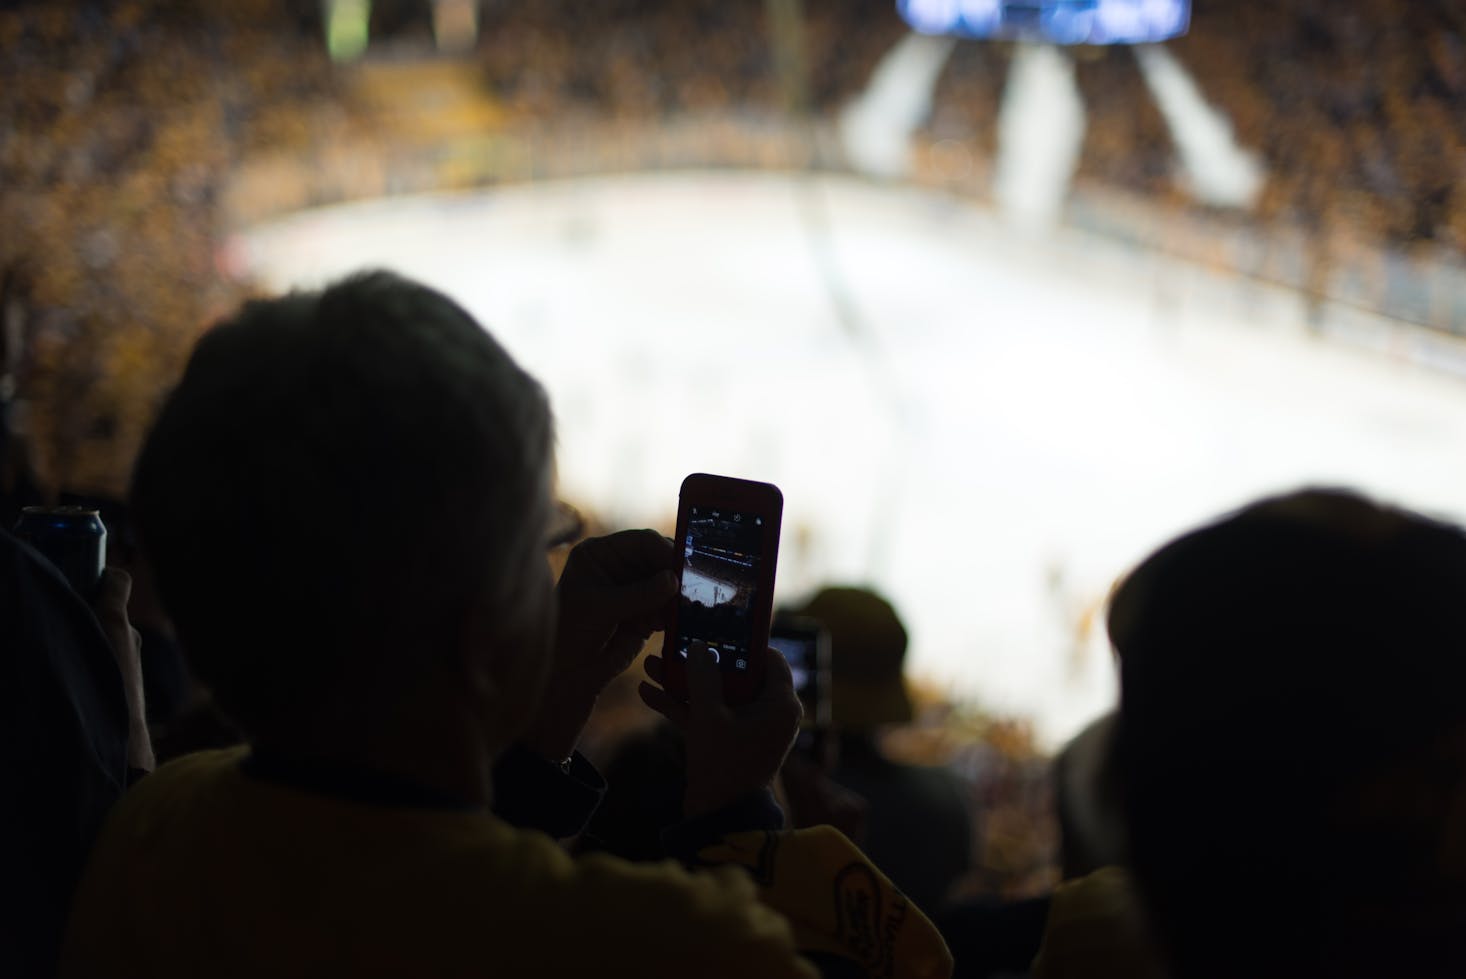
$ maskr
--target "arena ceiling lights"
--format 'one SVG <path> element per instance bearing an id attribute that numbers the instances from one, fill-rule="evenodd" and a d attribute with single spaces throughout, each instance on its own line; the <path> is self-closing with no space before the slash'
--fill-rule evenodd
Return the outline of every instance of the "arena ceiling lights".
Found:
<path id="1" fill-rule="evenodd" d="M 917 33 L 955 36 L 966 38 L 1038 41 L 1064 45 L 1140 44 L 1164 41 L 1184 34 L 1189 26 L 1191 0 L 897 0 L 899 14 Z"/>

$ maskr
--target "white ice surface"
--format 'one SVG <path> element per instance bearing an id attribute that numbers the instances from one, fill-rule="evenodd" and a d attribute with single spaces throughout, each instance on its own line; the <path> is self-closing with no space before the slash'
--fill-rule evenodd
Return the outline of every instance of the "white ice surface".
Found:
<path id="1" fill-rule="evenodd" d="M 1045 243 L 1014 240 L 989 213 L 945 196 L 839 178 L 820 179 L 839 262 L 874 340 L 854 344 L 833 314 L 800 217 L 795 175 L 688 172 L 518 186 L 473 194 L 391 199 L 300 214 L 253 231 L 238 244 L 246 265 L 271 286 L 312 285 L 362 266 L 388 266 L 442 288 L 470 308 L 550 390 L 558 416 L 563 492 L 624 524 L 669 523 L 682 476 L 699 470 L 775 481 L 786 497 L 780 596 L 795 600 L 822 580 L 873 582 L 905 614 L 912 636 L 910 669 L 1000 709 L 1030 714 L 1051 745 L 1112 702 L 1115 687 L 1100 629 L 1077 630 L 1117 575 L 1175 532 L 1257 495 L 1309 483 L 1348 484 L 1458 519 L 1466 515 L 1466 388 L 1458 381 L 1305 336 L 1297 297 L 1254 292 L 1142 253 L 1066 231 Z"/>

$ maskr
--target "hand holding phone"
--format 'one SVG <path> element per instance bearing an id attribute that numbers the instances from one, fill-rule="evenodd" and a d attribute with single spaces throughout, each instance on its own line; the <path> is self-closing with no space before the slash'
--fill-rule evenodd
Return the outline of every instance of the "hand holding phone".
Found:
<path id="1" fill-rule="evenodd" d="M 770 484 L 704 474 L 688 475 L 681 487 L 675 545 L 681 554 L 678 575 L 679 596 L 674 619 L 668 629 L 663 684 L 668 694 L 685 702 L 688 698 L 687 658 L 694 642 L 704 645 L 721 674 L 723 695 L 728 705 L 753 702 L 764 684 L 783 501 L 779 489 Z"/>
<path id="2" fill-rule="evenodd" d="M 570 552 L 557 586 L 556 664 L 562 680 L 568 672 L 598 691 L 629 666 L 651 634 L 666 627 L 676 592 L 677 555 L 669 540 L 652 530 L 628 530 L 582 541 Z"/>
<path id="3" fill-rule="evenodd" d="M 769 787 L 782 766 L 798 729 L 802 713 L 788 664 L 778 652 L 766 647 L 762 652 L 764 683 L 751 703 L 728 706 L 723 685 L 728 675 L 700 642 L 692 642 L 684 669 L 689 682 L 689 697 L 686 703 L 665 691 L 667 657 L 649 656 L 646 661 L 647 674 L 662 687 L 643 682 L 638 690 L 643 701 L 678 727 L 685 735 L 687 751 L 687 786 L 683 811 L 687 819 L 713 812 L 753 792 Z"/>
<path id="4" fill-rule="evenodd" d="M 571 551 L 557 587 L 558 616 L 551 674 L 529 728 L 521 736 L 522 743 L 549 760 L 561 760 L 572 753 L 602 689 L 631 664 L 651 633 L 664 627 L 676 593 L 676 553 L 667 539 L 651 530 L 631 530 L 583 541 Z"/>

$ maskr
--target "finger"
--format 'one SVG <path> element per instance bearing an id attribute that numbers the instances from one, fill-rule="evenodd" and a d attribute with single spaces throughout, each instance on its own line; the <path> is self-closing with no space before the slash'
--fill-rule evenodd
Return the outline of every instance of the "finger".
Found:
<path id="1" fill-rule="evenodd" d="M 582 546 L 584 558 L 593 561 L 614 579 L 650 576 L 659 570 L 674 571 L 678 565 L 678 555 L 671 541 L 656 532 L 648 530 L 629 530 L 588 541 Z"/>
<path id="2" fill-rule="evenodd" d="M 687 669 L 690 707 L 698 713 L 723 709 L 723 696 L 721 672 L 714 655 L 702 642 L 695 641 L 689 646 Z"/>
<path id="3" fill-rule="evenodd" d="M 664 717 L 680 729 L 685 728 L 689 722 L 690 713 L 687 705 L 676 700 L 660 688 L 642 681 L 638 687 L 638 693 L 644 704 Z"/>
<path id="4" fill-rule="evenodd" d="M 794 688 L 791 668 L 785 657 L 776 650 L 769 648 L 766 652 L 766 663 L 764 684 L 755 701 L 756 709 L 770 709 L 789 710 L 795 714 L 796 721 L 803 718 L 803 707 Z"/>
<path id="5" fill-rule="evenodd" d="M 673 572 L 664 570 L 650 576 L 606 586 L 599 599 L 604 606 L 615 611 L 619 619 L 623 620 L 650 617 L 665 613 L 678 592 L 678 580 Z"/>
<path id="6" fill-rule="evenodd" d="M 781 697 L 785 695 L 796 698 L 791 667 L 785 657 L 775 649 L 769 647 L 766 651 L 765 679 L 761 699 L 768 696 Z"/>
<path id="7" fill-rule="evenodd" d="M 635 626 L 648 634 L 666 631 L 670 628 L 675 620 L 677 609 L 677 595 L 674 587 L 674 594 L 661 605 L 648 613 L 633 620 Z"/>
<path id="8" fill-rule="evenodd" d="M 644 638 L 649 638 L 652 634 L 665 630 L 668 625 L 668 621 L 675 606 L 671 601 L 662 610 L 637 618 L 622 623 L 619 628 L 625 631 L 635 631 Z"/>
<path id="9" fill-rule="evenodd" d="M 646 630 L 635 624 L 622 623 L 618 625 L 605 646 L 606 655 L 614 661 L 624 660 L 621 668 L 628 666 L 645 645 L 650 636 L 650 630 Z"/>
<path id="10" fill-rule="evenodd" d="M 132 580 L 127 571 L 114 567 L 106 567 L 104 571 L 99 586 L 96 601 L 97 609 L 111 612 L 125 612 L 130 596 Z"/>
<path id="11" fill-rule="evenodd" d="M 650 570 L 675 570 L 678 564 L 678 555 L 671 540 L 651 529 L 623 531 L 605 538 L 615 555 L 630 565 Z"/>
<path id="12" fill-rule="evenodd" d="M 665 666 L 663 658 L 657 655 L 649 655 L 644 662 L 644 668 L 649 677 L 658 685 L 665 686 Z"/>

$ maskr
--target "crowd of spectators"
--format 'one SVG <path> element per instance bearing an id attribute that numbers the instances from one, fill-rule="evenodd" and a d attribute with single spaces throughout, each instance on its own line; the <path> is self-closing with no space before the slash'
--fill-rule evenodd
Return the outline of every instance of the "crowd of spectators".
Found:
<path id="1" fill-rule="evenodd" d="M 315 123 L 307 108 L 328 99 L 333 83 L 316 37 L 290 27 L 300 5 L 263 0 L 217 5 L 141 0 L 127 3 L 0 3 L 0 228 L 0 304 L 13 328 L 0 354 L 0 376 L 10 376 L 26 402 L 34 464 L 49 484 L 117 494 L 161 391 L 178 372 L 188 346 L 203 324 L 236 301 L 241 291 L 216 268 L 215 248 L 224 230 L 218 204 L 233 167 L 252 147 L 290 141 Z"/>
<path id="2" fill-rule="evenodd" d="M 750 702 L 725 702 L 717 657 L 693 642 L 686 700 L 666 689 L 664 655 L 644 652 L 677 603 L 680 548 L 653 530 L 625 530 L 565 545 L 584 525 L 553 498 L 553 414 L 543 389 L 457 304 L 426 287 L 380 271 L 245 306 L 202 336 L 144 443 L 127 501 L 142 550 L 134 557 L 192 671 L 239 730 L 239 743 L 155 765 L 144 658 L 127 574 L 113 568 L 89 585 L 63 577 L 39 552 L 0 531 L 0 728 L 19 755 L 1 801 L 0 964 L 8 974 L 140 976 L 346 974 L 942 977 L 1105 977 L 1459 976 L 1466 967 L 1466 710 L 1458 693 L 1466 681 L 1466 530 L 1341 490 L 1306 490 L 1258 501 L 1161 546 L 1115 588 L 1106 620 L 1122 683 L 1118 706 L 1075 740 L 1054 776 L 1064 815 L 1066 880 L 1023 902 L 963 895 L 957 883 L 972 856 L 962 826 L 973 816 L 951 770 L 901 763 L 874 735 L 917 714 L 901 676 L 907 633 L 890 605 L 864 588 L 826 587 L 798 611 L 830 635 L 831 751 L 790 756 L 802 716 L 792 671 L 778 651 L 766 649 L 766 680 Z M 602 696 L 631 669 L 640 701 L 667 723 L 649 747 L 599 773 L 579 747 Z"/>
<path id="3" fill-rule="evenodd" d="M 1168 45 L 1197 81 L 1205 97 L 1227 114 L 1242 145 L 1260 152 L 1268 179 L 1256 217 L 1398 244 L 1433 243 L 1452 249 L 1466 248 L 1466 196 L 1458 186 L 1466 161 L 1466 12 L 1450 0 L 1402 4 L 1381 0 L 1342 4 L 1318 0 L 1282 0 L 1262 5 L 1196 0 L 1190 33 Z M 1124 49 L 1078 58 L 1079 83 L 1091 118 L 1081 164 L 1081 175 L 1178 202 L 1171 143 L 1134 60 Z"/>
<path id="4" fill-rule="evenodd" d="M 117 4 L 22 2 L 0 5 L 0 268 L 4 305 L 23 321 L 22 349 L 2 354 L 32 410 L 37 465 L 51 481 L 115 491 L 144 424 L 194 330 L 239 294 L 214 258 L 227 224 L 219 204 L 240 162 L 253 153 L 332 143 L 362 115 L 327 58 L 320 5 L 258 0 L 221 6 L 146 0 Z M 1229 115 L 1242 145 L 1260 152 L 1268 177 L 1253 219 L 1385 244 L 1432 243 L 1459 249 L 1466 240 L 1466 203 L 1458 186 L 1466 157 L 1466 22 L 1452 0 L 1402 4 L 1379 0 L 1342 6 L 1315 0 L 1256 5 L 1197 0 L 1191 33 L 1169 45 L 1209 99 Z M 476 61 L 487 96 L 505 108 L 509 138 L 517 126 L 615 134 L 691 119 L 779 119 L 801 104 L 825 121 L 859 92 L 906 28 L 888 0 L 808 0 L 797 35 L 803 83 L 789 86 L 765 3 L 620 1 L 588 6 L 555 0 L 536 4 L 482 3 Z M 1129 51 L 1075 48 L 1080 89 L 1089 113 L 1079 178 L 1181 208 L 1191 207 L 1176 174 L 1175 148 Z M 932 115 L 920 134 L 918 160 L 957 161 L 976 191 L 996 150 L 997 121 L 1011 45 L 962 41 L 938 82 Z M 431 50 L 431 18 L 426 0 L 380 0 L 373 4 L 373 39 L 379 50 Z M 737 165 L 805 165 L 809 150 L 727 154 Z M 127 283 L 125 296 L 97 286 L 98 272 Z"/>
<path id="5" fill-rule="evenodd" d="M 1341 6 L 1321 0 L 1290 0 L 1262 6 L 1197 0 L 1190 33 L 1168 45 L 1197 81 L 1205 97 L 1225 112 L 1243 145 L 1260 153 L 1269 177 L 1256 217 L 1308 227 L 1337 227 L 1388 242 L 1438 242 L 1456 248 L 1466 241 L 1466 207 L 1455 187 L 1466 156 L 1466 16 L 1449 0 L 1402 5 L 1383 0 Z M 479 53 L 490 90 L 530 118 L 578 112 L 621 119 L 659 119 L 697 113 L 770 113 L 784 109 L 765 4 L 664 3 L 626 0 L 590 9 L 567 3 L 486 7 Z M 1089 116 L 1080 177 L 1184 205 L 1173 143 L 1129 49 L 1074 48 L 1080 90 Z M 890 2 L 803 3 L 808 102 L 817 113 L 831 113 L 860 92 L 880 58 L 907 30 Z M 938 84 L 927 136 L 967 142 L 979 157 L 992 157 L 1011 44 L 964 42 L 957 46 Z"/>
<path id="6" fill-rule="evenodd" d="M 622 0 L 593 7 L 558 0 L 529 7 L 498 3 L 484 9 L 479 55 L 490 90 L 527 115 L 543 117 L 577 110 L 615 118 L 654 119 L 690 113 L 720 112 L 773 113 L 789 109 L 778 73 L 773 32 L 764 3 L 729 4 L 708 0 L 680 3 Z M 818 0 L 802 4 L 801 30 L 808 89 L 805 97 L 815 110 L 833 110 L 864 85 L 875 63 L 905 31 L 891 4 L 878 0 L 844 3 Z"/>

